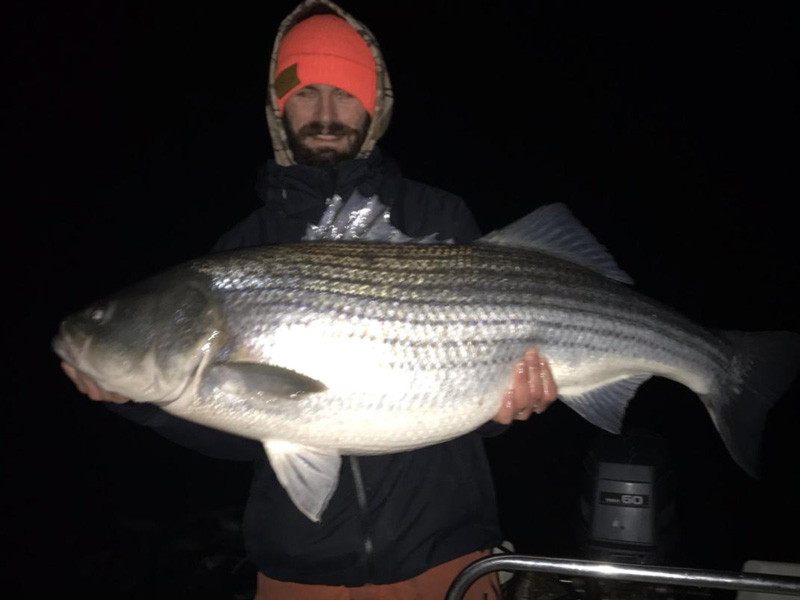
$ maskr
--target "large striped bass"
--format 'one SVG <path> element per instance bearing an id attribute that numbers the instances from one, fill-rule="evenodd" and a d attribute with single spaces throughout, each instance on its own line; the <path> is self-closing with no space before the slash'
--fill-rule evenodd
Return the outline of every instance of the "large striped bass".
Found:
<path id="1" fill-rule="evenodd" d="M 537 347 L 550 362 L 560 399 L 596 426 L 619 433 L 626 407 L 639 385 L 655 374 L 687 385 L 702 399 L 733 458 L 750 474 L 757 474 L 761 436 L 768 411 L 795 376 L 800 355 L 800 337 L 792 333 L 713 333 L 632 289 L 609 255 L 562 205 L 549 205 L 471 245 L 426 245 L 361 242 L 312 242 L 247 249 L 200 258 L 156 276 L 66 319 L 54 343 L 55 352 L 107 389 L 141 402 L 155 402 L 172 415 L 261 441 L 276 474 L 298 508 L 317 521 L 337 484 L 341 455 L 392 453 L 438 443 L 474 430 L 496 414 L 514 364 L 531 345 Z"/>

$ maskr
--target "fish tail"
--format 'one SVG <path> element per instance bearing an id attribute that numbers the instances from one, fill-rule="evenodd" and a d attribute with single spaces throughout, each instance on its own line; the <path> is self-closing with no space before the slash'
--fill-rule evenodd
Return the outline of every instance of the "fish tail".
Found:
<path id="1" fill-rule="evenodd" d="M 800 335 L 788 332 L 770 332 L 750 333 L 727 331 L 722 334 L 735 345 L 729 367 L 713 393 L 703 398 L 728 450 L 736 462 L 752 477 L 757 478 L 760 472 L 762 438 L 768 415 L 771 409 L 788 389 L 800 369 Z"/>

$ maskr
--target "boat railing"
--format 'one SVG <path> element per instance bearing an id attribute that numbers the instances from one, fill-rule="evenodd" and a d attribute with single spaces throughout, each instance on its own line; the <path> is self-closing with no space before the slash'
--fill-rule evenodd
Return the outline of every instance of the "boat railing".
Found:
<path id="1" fill-rule="evenodd" d="M 696 587 L 792 595 L 800 596 L 800 578 L 780 575 L 740 572 L 712 571 L 669 567 L 645 566 L 596 562 L 580 560 L 547 558 L 521 555 L 501 555 L 480 559 L 465 568 L 454 580 L 445 600 L 461 600 L 472 583 L 482 576 L 495 571 L 543 572 L 567 576 Z"/>

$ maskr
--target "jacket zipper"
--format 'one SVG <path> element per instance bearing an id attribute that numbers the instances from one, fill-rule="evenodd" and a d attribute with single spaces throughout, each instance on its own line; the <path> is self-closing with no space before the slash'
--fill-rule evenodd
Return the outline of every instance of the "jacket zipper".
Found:
<path id="1" fill-rule="evenodd" d="M 363 533 L 364 539 L 363 543 L 367 573 L 367 581 L 370 582 L 374 579 L 374 573 L 373 552 L 374 548 L 372 539 L 370 529 L 367 523 L 367 499 L 358 457 L 354 456 L 349 456 L 350 464 L 354 482 L 358 504 L 362 512 Z"/>

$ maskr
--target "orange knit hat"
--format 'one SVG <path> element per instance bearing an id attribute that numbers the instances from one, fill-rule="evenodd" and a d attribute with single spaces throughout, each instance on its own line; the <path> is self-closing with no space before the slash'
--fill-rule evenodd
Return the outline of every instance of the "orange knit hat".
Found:
<path id="1" fill-rule="evenodd" d="M 300 22 L 287 32 L 280 45 L 276 68 L 275 87 L 279 109 L 282 115 L 286 100 L 295 92 L 308 85 L 319 84 L 330 85 L 344 90 L 359 99 L 370 116 L 374 116 L 377 93 L 377 71 L 374 57 L 364 38 L 346 21 L 338 16 L 324 14 L 310 17 Z"/>

